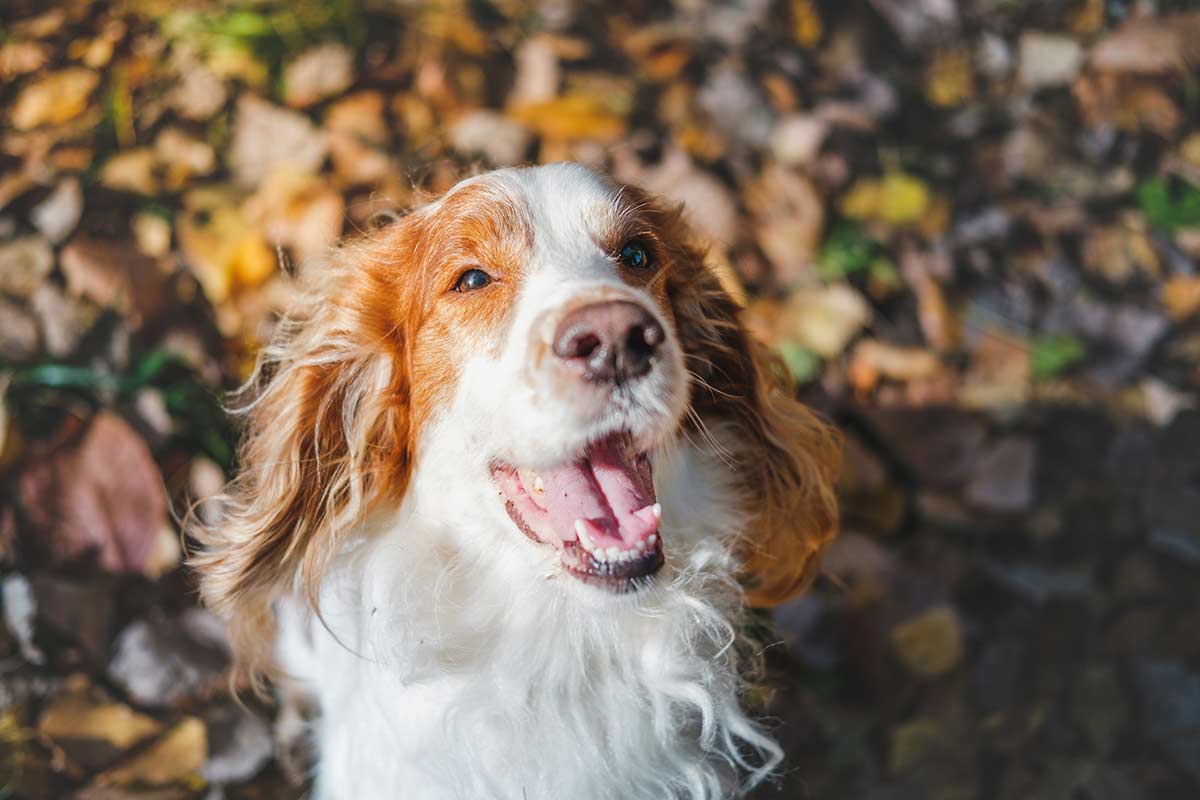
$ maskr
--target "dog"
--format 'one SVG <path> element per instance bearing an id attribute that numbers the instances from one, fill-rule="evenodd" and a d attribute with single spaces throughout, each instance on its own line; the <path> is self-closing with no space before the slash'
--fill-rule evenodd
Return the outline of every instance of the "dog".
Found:
<path id="1" fill-rule="evenodd" d="M 742 705 L 745 671 L 756 649 L 742 634 L 746 608 L 780 603 L 805 588 L 838 524 L 834 488 L 841 448 L 838 434 L 794 398 L 786 371 L 745 331 L 740 307 L 705 261 L 675 208 L 577 164 L 497 170 L 466 179 L 436 200 L 338 249 L 299 276 L 304 296 L 261 357 L 246 415 L 239 473 L 224 494 L 222 520 L 195 532 L 202 549 L 194 558 L 204 601 L 226 620 L 238 661 L 260 682 L 266 675 L 314 699 L 315 797 L 326 800 L 483 798 L 601 800 L 731 797 L 771 775 L 783 758 L 780 747 Z"/>

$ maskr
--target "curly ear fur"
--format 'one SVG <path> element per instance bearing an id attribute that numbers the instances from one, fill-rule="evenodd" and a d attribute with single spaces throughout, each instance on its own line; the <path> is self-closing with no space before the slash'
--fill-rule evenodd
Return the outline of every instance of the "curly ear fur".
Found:
<path id="1" fill-rule="evenodd" d="M 837 533 L 838 513 L 834 485 L 841 461 L 841 436 L 794 398 L 788 371 L 779 359 L 749 336 L 741 320 L 741 308 L 704 263 L 703 254 L 690 244 L 678 211 L 658 211 L 658 223 L 667 233 L 662 238 L 672 246 L 668 287 L 692 380 L 692 403 L 696 418 L 708 424 L 727 422 L 733 426 L 739 445 L 735 451 L 739 484 L 751 515 L 751 525 L 740 543 L 745 590 L 751 605 L 778 605 L 804 590 L 815 575 L 819 554 Z"/>
<path id="2" fill-rule="evenodd" d="M 347 247 L 305 280 L 308 291 L 291 318 L 281 324 L 277 340 L 261 355 L 254 375 L 240 394 L 251 395 L 240 409 L 248 421 L 239 455 L 240 472 L 221 498 L 222 519 L 208 527 L 194 520 L 190 531 L 204 548 L 190 560 L 199 573 L 202 599 L 228 622 L 235 654 L 255 682 L 267 671 L 274 623 L 271 604 L 281 592 L 299 589 L 313 601 L 320 576 L 336 550 L 335 539 L 354 528 L 382 499 L 401 497 L 412 469 L 405 332 L 394 310 L 372 306 L 373 298 L 404 298 L 393 269 L 378 268 L 395 261 L 402 248 L 398 230 L 356 249 Z"/>

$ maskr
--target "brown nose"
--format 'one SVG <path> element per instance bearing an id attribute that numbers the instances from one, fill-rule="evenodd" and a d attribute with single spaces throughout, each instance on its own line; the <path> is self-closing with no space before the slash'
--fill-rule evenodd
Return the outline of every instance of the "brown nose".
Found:
<path id="1" fill-rule="evenodd" d="M 582 307 L 570 313 L 561 321 L 554 335 L 553 353 L 576 370 L 588 381 L 621 383 L 638 378 L 650 370 L 656 353 L 664 338 L 663 329 L 648 311 L 634 303 L 626 301 L 607 301 Z"/>

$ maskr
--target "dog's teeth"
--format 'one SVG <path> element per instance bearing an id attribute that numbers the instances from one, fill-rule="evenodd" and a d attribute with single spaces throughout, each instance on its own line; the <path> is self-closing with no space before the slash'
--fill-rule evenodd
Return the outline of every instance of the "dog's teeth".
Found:
<path id="1" fill-rule="evenodd" d="M 635 547 L 639 553 L 645 550 L 646 544 L 645 539 L 637 541 Z"/>
<path id="2" fill-rule="evenodd" d="M 657 539 L 657 534 L 652 534 L 646 538 L 646 544 L 648 547 L 652 546 L 656 543 Z"/>
<path id="3" fill-rule="evenodd" d="M 656 503 L 651 506 L 651 512 L 655 519 L 661 521 L 662 517 L 662 507 L 660 503 Z"/>
<path id="4" fill-rule="evenodd" d="M 609 560 L 612 561 L 617 560 L 621 554 L 621 552 L 618 548 L 614 547 L 609 547 L 606 552 Z"/>
<path id="5" fill-rule="evenodd" d="M 575 530 L 581 545 L 589 552 L 594 552 L 596 549 L 588 534 L 588 524 L 586 520 L 582 518 L 578 518 L 575 522 Z"/>

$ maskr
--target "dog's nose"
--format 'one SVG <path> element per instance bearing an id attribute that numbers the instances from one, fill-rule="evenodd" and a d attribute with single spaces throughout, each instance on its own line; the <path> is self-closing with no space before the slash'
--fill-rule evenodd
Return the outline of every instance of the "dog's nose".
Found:
<path id="1" fill-rule="evenodd" d="M 584 306 L 570 313 L 561 321 L 555 333 L 552 350 L 555 355 L 575 369 L 588 381 L 621 383 L 642 376 L 650 370 L 655 355 L 664 338 L 663 328 L 647 310 L 635 303 L 627 301 L 607 301 Z"/>

